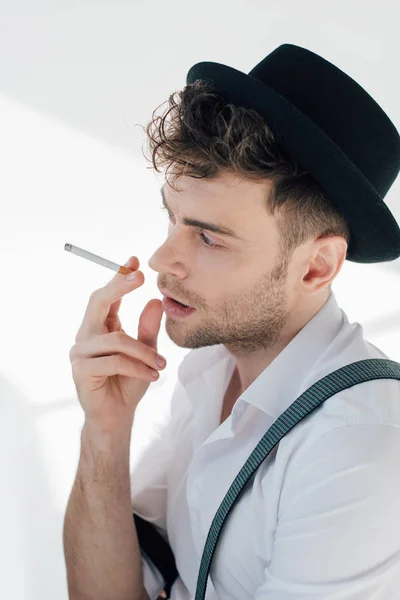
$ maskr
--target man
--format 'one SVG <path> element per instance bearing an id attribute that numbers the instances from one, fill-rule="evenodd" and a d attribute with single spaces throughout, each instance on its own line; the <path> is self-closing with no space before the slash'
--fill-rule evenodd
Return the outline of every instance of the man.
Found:
<path id="1" fill-rule="evenodd" d="M 400 256 L 400 229 L 383 200 L 400 171 L 400 136 L 386 114 L 356 82 L 323 58 L 303 48 L 285 43 L 264 58 L 248 75 L 219 63 L 203 62 L 191 68 L 177 102 L 172 94 L 165 114 L 147 125 L 152 165 L 158 170 L 167 167 L 161 196 L 169 216 L 168 235 L 148 263 L 157 273 L 169 337 L 180 347 L 191 349 L 179 367 L 171 398 L 160 398 L 149 423 L 135 415 L 132 431 L 130 474 L 131 503 L 141 555 L 141 563 L 125 495 L 119 506 L 115 499 L 127 486 L 127 461 L 112 478 L 112 485 L 103 477 L 97 514 L 90 517 L 90 540 L 85 540 L 85 572 L 75 571 L 88 587 L 98 581 L 102 537 L 113 540 L 106 566 L 115 579 L 107 582 L 115 600 L 123 600 L 123 576 L 129 564 L 130 590 L 137 589 L 137 599 L 208 600 L 395 600 L 400 590 L 400 514 L 397 507 L 400 490 L 400 364 L 396 372 L 338 390 L 333 384 L 325 401 L 287 432 L 260 463 L 226 519 L 210 564 L 205 565 L 210 532 L 214 535 L 214 518 L 226 498 L 233 482 L 260 441 L 301 396 L 327 376 L 358 361 L 387 358 L 383 352 L 364 339 L 361 325 L 350 323 L 330 288 L 345 260 L 366 263 L 394 260 Z M 77 509 L 70 513 L 69 552 L 72 557 L 77 538 Z M 112 447 L 127 445 L 126 438 L 113 438 Z M 210 575 L 206 591 L 201 580 Z"/>
<path id="2" fill-rule="evenodd" d="M 196 309 L 185 316 L 166 310 L 166 332 L 178 346 L 192 349 L 180 366 L 168 419 L 162 419 L 145 446 L 132 453 L 132 503 L 134 512 L 158 527 L 172 548 L 178 572 L 170 593 L 174 600 L 194 598 L 202 553 L 211 522 L 227 490 L 256 445 L 277 417 L 309 386 L 340 367 L 365 358 L 383 358 L 387 355 L 363 339 L 362 327 L 350 324 L 330 289 L 346 258 L 360 263 L 392 260 L 400 255 L 399 227 L 381 200 L 399 172 L 399 135 L 381 109 L 338 69 L 305 49 L 285 44 L 264 59 L 253 71 L 264 83 L 217 63 L 201 63 L 190 70 L 186 89 L 170 101 L 162 119 L 152 121 L 147 128 L 154 165 L 174 167 L 161 190 L 169 218 L 168 236 L 148 263 L 158 274 L 160 292 Z M 252 485 L 236 504 L 213 559 L 207 598 L 295 600 L 309 598 L 359 600 L 397 598 L 400 581 L 400 519 L 395 503 L 400 491 L 400 386 L 397 380 L 385 379 L 367 382 L 332 396 L 317 412 L 289 432 L 256 473 Z M 156 598 L 166 581 L 143 552 L 144 581 L 151 598 Z M 211 227 L 196 225 L 195 221 L 211 223 Z"/>

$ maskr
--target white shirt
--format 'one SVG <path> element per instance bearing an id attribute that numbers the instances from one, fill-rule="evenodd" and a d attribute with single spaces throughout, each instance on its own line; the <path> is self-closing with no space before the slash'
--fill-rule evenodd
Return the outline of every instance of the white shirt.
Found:
<path id="1" fill-rule="evenodd" d="M 396 600 L 400 597 L 400 382 L 390 378 L 361 383 L 332 396 L 285 435 L 264 461 L 233 508 L 223 527 L 212 562 L 205 600 Z M 135 429 L 141 422 L 134 420 L 132 432 L 131 481 L 133 511 L 158 526 L 173 550 L 179 577 L 172 587 L 171 600 L 193 600 L 203 548 L 213 517 L 232 482 L 254 448 L 277 417 L 311 385 L 329 373 L 351 362 L 368 358 L 390 358 L 364 338 L 360 323 L 350 324 L 332 292 L 327 302 L 237 400 L 229 417 L 219 425 L 223 397 L 236 362 L 223 345 L 190 350 L 179 366 L 178 375 L 168 409 L 157 422 L 157 410 L 146 443 L 135 449 Z M 144 583 L 151 600 L 156 600 L 165 582 L 146 555 L 142 554 Z"/>

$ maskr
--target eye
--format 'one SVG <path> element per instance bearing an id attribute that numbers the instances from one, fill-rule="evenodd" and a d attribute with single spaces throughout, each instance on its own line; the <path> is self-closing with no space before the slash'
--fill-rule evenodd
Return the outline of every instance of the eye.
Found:
<path id="1" fill-rule="evenodd" d="M 202 232 L 201 233 L 200 231 L 199 236 L 203 243 L 202 245 L 205 246 L 210 249 L 219 249 L 224 248 L 220 245 L 218 245 L 214 243 Z M 161 206 L 161 210 L 166 210 L 169 218 L 171 219 L 172 215 L 165 206 Z"/>
<path id="2" fill-rule="evenodd" d="M 200 237 L 203 241 L 205 246 L 209 247 L 210 248 L 218 248 L 222 247 L 214 243 L 202 232 L 199 235 Z"/>

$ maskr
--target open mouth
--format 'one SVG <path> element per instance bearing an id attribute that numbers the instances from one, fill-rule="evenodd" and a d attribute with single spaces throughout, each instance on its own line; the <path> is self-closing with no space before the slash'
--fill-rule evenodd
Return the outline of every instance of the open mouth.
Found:
<path id="1" fill-rule="evenodd" d="M 175 303 L 179 306 L 185 308 L 190 308 L 189 306 L 182 303 L 178 301 L 173 299 L 174 298 L 170 298 L 171 301 Z"/>
<path id="2" fill-rule="evenodd" d="M 176 303 L 179 306 L 185 308 L 193 308 L 188 305 L 185 304 L 170 296 L 169 296 L 162 292 L 165 298 L 166 298 L 172 302 Z"/>
<path id="3" fill-rule="evenodd" d="M 176 317 L 185 317 L 197 311 L 196 309 L 188 306 L 165 295 L 162 303 L 163 305 L 163 309 L 169 316 Z"/>

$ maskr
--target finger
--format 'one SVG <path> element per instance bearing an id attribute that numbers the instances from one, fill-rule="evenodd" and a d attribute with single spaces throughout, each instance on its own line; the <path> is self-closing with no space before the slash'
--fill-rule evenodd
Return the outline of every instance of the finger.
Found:
<path id="1" fill-rule="evenodd" d="M 138 270 L 140 265 L 139 260 L 136 256 L 131 256 L 128 261 L 123 265 L 135 271 Z M 122 297 L 115 302 L 111 305 L 109 311 L 108 316 L 112 318 L 118 313 L 121 303 Z M 114 277 L 110 280 L 118 282 L 121 281 L 121 278 L 126 277 L 117 272 Z"/>
<path id="2" fill-rule="evenodd" d="M 117 354 L 112 354 L 114 355 L 98 357 L 87 359 L 77 359 L 72 362 L 72 371 L 74 380 L 79 387 L 80 382 L 86 381 L 91 377 L 107 377 L 117 375 L 122 375 L 142 379 L 146 381 L 153 381 L 159 378 L 159 373 L 153 374 L 153 369 L 140 361 L 130 359 L 126 356 Z"/>
<path id="3" fill-rule="evenodd" d="M 105 326 L 106 319 L 110 317 L 111 319 L 115 318 L 124 295 L 141 286 L 144 281 L 144 276 L 142 272 L 138 271 L 138 278 L 134 280 L 126 280 L 125 276 L 117 273 L 106 285 L 94 291 L 91 295 L 84 315 L 83 320 L 76 337 L 76 341 L 82 341 L 89 338 L 97 333 L 107 333 Z"/>
<path id="4" fill-rule="evenodd" d="M 108 356 L 115 354 L 120 354 L 136 360 L 151 368 L 160 370 L 165 367 L 165 363 L 162 368 L 157 362 L 158 354 L 153 348 L 139 341 L 134 339 L 125 333 L 119 332 L 115 332 L 105 335 L 97 335 L 86 341 L 75 344 L 70 351 L 70 358 L 72 362 L 78 360 Z"/>
<path id="5" fill-rule="evenodd" d="M 119 331 L 125 333 L 126 333 L 124 329 L 122 327 L 120 319 L 118 315 L 115 316 L 111 318 L 107 316 L 106 323 L 106 327 L 108 331 L 110 333 Z"/>
<path id="6" fill-rule="evenodd" d="M 157 344 L 161 321 L 163 314 L 162 301 L 158 299 L 151 299 L 146 305 L 139 318 L 138 331 L 138 340 L 144 344 L 157 351 Z"/>

